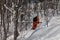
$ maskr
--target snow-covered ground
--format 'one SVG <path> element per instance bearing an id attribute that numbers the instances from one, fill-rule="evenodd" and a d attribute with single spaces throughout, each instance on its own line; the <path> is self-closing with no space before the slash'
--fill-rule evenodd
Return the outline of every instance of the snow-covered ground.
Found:
<path id="1" fill-rule="evenodd" d="M 56 16 L 52 18 L 49 23 L 49 27 L 44 26 L 43 28 L 43 24 L 41 29 L 41 27 L 39 28 L 40 27 L 36 28 L 40 30 L 38 30 L 33 34 L 29 37 L 25 38 L 25 36 L 23 40 L 60 40 L 60 16 Z M 28 36 L 27 34 L 26 36 Z M 29 33 L 30 33 L 30 32 L 29 31 Z"/>
<path id="2" fill-rule="evenodd" d="M 39 25 L 35 30 L 31 30 L 20 32 L 20 34 L 17 39 L 18 40 L 60 40 L 60 16 L 54 16 L 54 18 L 53 16 L 49 22 L 49 23 L 47 28 L 45 23 L 47 22 L 45 22 L 40 25 L 39 23 Z M 7 39 L 12 40 L 13 40 L 13 35 L 10 36 L 6 39 L 9 40 Z"/>
<path id="3" fill-rule="evenodd" d="M 21 40 L 60 40 L 60 16 L 55 16 L 51 18 L 51 20 L 49 21 L 48 27 L 46 27 L 45 23 L 43 23 L 40 25 L 35 30 L 28 30 L 28 31 L 21 32 L 20 35 L 18 36 L 17 40 L 20 40 L 21 39 Z M 9 39 L 9 40 L 13 40 L 13 35 L 12 35 L 11 36 L 7 38 L 7 40 Z M 21 36 L 23 36 L 21 37 Z M 23 34 L 22 33 L 23 33 Z M 22 34 L 22 35 L 21 34 Z"/>

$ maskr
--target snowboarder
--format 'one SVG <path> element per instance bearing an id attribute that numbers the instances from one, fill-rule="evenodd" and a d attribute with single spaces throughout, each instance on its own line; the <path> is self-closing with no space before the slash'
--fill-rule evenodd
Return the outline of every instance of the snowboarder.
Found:
<path id="1" fill-rule="evenodd" d="M 39 22 L 39 17 L 37 16 L 33 18 L 33 23 L 32 30 L 34 30 L 37 26 L 37 25 Z"/>

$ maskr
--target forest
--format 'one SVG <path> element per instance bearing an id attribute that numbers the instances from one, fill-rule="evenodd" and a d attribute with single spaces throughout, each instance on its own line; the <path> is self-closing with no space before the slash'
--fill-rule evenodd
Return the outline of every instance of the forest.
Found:
<path id="1" fill-rule="evenodd" d="M 48 27 L 48 21 L 46 21 L 50 18 L 47 18 L 51 15 L 50 14 L 53 16 L 54 16 L 56 15 L 54 14 L 59 15 L 60 7 L 59 1 L 60 2 L 59 0 L 0 0 L 0 40 L 9 40 L 8 37 L 10 37 L 12 34 L 14 38 L 13 39 L 13 40 L 17 40 L 17 37 L 20 36 L 22 37 L 23 36 L 23 32 L 24 34 L 26 30 L 30 30 L 33 24 L 33 19 L 35 16 L 39 16 L 40 22 L 44 22 L 42 21 L 45 20 L 47 24 Z M 20 40 L 22 40 L 21 38 Z"/>

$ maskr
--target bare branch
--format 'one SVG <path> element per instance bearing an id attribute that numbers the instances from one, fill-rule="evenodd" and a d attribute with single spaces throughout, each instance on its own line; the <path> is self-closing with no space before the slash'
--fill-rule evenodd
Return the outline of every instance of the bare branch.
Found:
<path id="1" fill-rule="evenodd" d="M 7 7 L 5 3 L 4 6 L 4 7 L 12 13 L 15 13 L 15 10 Z"/>

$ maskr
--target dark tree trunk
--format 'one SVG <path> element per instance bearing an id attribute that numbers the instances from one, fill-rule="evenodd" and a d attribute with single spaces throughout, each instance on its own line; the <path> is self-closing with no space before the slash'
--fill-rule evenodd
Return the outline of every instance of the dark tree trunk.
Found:
<path id="1" fill-rule="evenodd" d="M 5 23 L 5 15 L 4 11 L 6 10 L 3 10 L 2 17 L 3 23 L 4 35 L 3 40 L 6 40 L 7 38 L 7 33 Z"/>
<path id="2" fill-rule="evenodd" d="M 18 34 L 19 36 L 17 28 L 18 26 L 18 8 L 15 8 L 16 11 L 14 19 L 14 23 L 15 27 L 14 28 L 14 40 L 17 40 Z"/>

